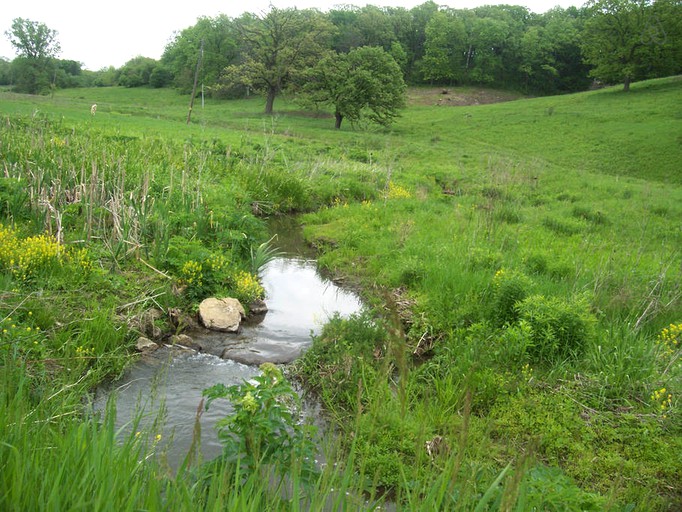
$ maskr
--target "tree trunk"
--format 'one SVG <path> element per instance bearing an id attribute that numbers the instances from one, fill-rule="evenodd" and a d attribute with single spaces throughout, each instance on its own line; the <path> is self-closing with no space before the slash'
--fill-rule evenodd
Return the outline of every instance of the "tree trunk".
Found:
<path id="1" fill-rule="evenodd" d="M 335 114 L 335 127 L 336 129 L 340 129 L 343 118 L 343 116 L 341 113 L 337 112 Z"/>
<path id="2" fill-rule="evenodd" d="M 631 77 L 628 75 L 626 75 L 624 79 L 624 86 L 623 90 L 624 92 L 628 92 L 630 89 L 630 85 Z"/>
<path id="3" fill-rule="evenodd" d="M 275 98 L 277 91 L 277 89 L 273 87 L 269 87 L 267 93 L 266 103 L 265 110 L 265 114 L 272 114 L 273 112 L 273 107 Z"/>

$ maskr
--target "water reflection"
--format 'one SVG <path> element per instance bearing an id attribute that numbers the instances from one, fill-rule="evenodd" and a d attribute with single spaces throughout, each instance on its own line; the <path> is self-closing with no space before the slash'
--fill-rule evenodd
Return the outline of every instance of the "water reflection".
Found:
<path id="1" fill-rule="evenodd" d="M 117 425 L 122 427 L 130 423 L 138 411 L 143 412 L 143 424 L 152 425 L 162 403 L 165 407 L 162 439 L 173 439 L 172 443 L 163 443 L 160 447 L 166 450 L 169 465 L 175 468 L 180 464 L 191 445 L 197 409 L 201 401 L 202 390 L 217 383 L 236 384 L 257 374 L 261 359 L 279 361 L 293 359 L 311 343 L 311 333 L 317 333 L 328 318 L 337 312 L 345 317 L 361 310 L 361 302 L 355 294 L 340 288 L 319 274 L 313 260 L 294 258 L 276 258 L 262 270 L 262 281 L 269 310 L 261 324 L 245 328 L 238 336 L 223 333 L 205 334 L 227 340 L 231 343 L 240 342 L 238 347 L 224 350 L 223 357 L 233 357 L 242 361 L 254 361 L 254 366 L 204 353 L 189 352 L 181 353 L 165 349 L 143 359 L 127 371 L 123 378 L 108 389 L 101 391 L 95 405 L 102 410 L 109 394 L 115 391 L 117 398 Z M 205 460 L 221 453 L 214 427 L 216 421 L 231 411 L 229 404 L 215 402 L 201 417 L 202 436 L 201 450 Z"/>

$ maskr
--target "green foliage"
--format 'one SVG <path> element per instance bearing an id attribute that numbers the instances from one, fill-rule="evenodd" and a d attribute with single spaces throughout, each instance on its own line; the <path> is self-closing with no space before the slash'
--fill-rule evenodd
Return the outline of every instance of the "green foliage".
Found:
<path id="1" fill-rule="evenodd" d="M 251 247 L 251 273 L 257 275 L 264 266 L 274 259 L 282 255 L 281 251 L 275 246 L 271 244 L 276 237 L 276 235 L 267 241 L 260 244 L 255 248 Z"/>
<path id="2" fill-rule="evenodd" d="M 31 60 L 40 60 L 55 57 L 60 53 L 60 45 L 57 39 L 58 32 L 51 29 L 42 23 L 22 18 L 16 18 L 12 20 L 12 28 L 4 33 L 19 54 Z"/>
<path id="3" fill-rule="evenodd" d="M 591 15 L 586 22 L 583 40 L 583 51 L 587 62 L 593 66 L 590 72 L 592 76 L 610 83 L 620 82 L 624 83 L 624 90 L 628 92 L 631 81 L 647 77 L 658 76 L 651 68 L 661 64 L 673 55 L 679 55 L 680 43 L 677 39 L 679 32 L 679 25 L 670 23 L 674 16 L 679 17 L 680 5 L 669 2 L 661 2 L 661 6 L 642 0 L 599 0 L 587 3 Z M 664 65 L 663 73 L 679 72 L 679 65 L 676 72 Z M 667 35 L 666 28 L 672 32 Z"/>
<path id="4" fill-rule="evenodd" d="M 148 57 L 137 56 L 124 64 L 118 73 L 118 84 L 125 87 L 137 87 L 150 85 L 150 80 L 153 73 L 156 69 L 158 65 L 157 61 Z M 155 87 L 160 86 L 155 84 Z M 158 81 L 158 74 L 156 77 Z"/>
<path id="5" fill-rule="evenodd" d="M 520 487 L 518 501 L 516 505 L 516 510 L 526 510 L 530 509 L 552 511 L 578 510 L 583 511 L 598 511 L 603 510 L 607 503 L 606 499 L 594 493 L 585 492 L 578 487 L 575 482 L 557 468 L 539 465 L 528 470 L 523 477 Z"/>
<path id="6" fill-rule="evenodd" d="M 528 277 L 518 271 L 501 269 L 496 272 L 493 280 L 491 298 L 491 319 L 495 321 L 498 326 L 514 323 L 518 319 L 519 313 L 517 309 L 517 304 L 525 299 L 531 291 L 533 283 Z"/>
<path id="7" fill-rule="evenodd" d="M 404 508 L 454 510 L 519 503 L 525 466 L 515 458 L 522 452 L 560 471 L 534 471 L 534 505 L 545 495 L 548 509 L 560 500 L 589 509 L 597 491 L 616 509 L 635 502 L 654 510 L 679 509 L 679 497 L 668 485 L 680 476 L 680 355 L 662 329 L 680 323 L 680 176 L 675 113 L 680 93 L 678 78 L 633 84 L 629 96 L 611 89 L 575 95 L 457 108 L 414 106 L 390 130 L 333 131 L 326 120 L 306 115 L 282 98 L 282 113 L 264 123 L 258 101 L 209 102 L 195 113 L 198 124 L 186 126 L 186 100 L 167 90 L 111 88 L 55 92 L 55 99 L 0 94 L 4 111 L 0 151 L 9 180 L 20 179 L 31 205 L 2 211 L 21 239 L 62 232 L 65 248 L 86 247 L 94 268 L 89 274 L 57 265 L 22 282 L 10 271 L 0 272 L 0 317 L 6 330 L 0 384 L 12 409 L 1 410 L 3 462 L 20 453 L 31 454 L 30 466 L 19 456 L 0 471 L 1 493 L 31 511 L 46 495 L 65 508 L 112 507 L 123 501 L 139 509 L 231 509 L 344 508 L 354 496 L 378 496 L 372 479 L 381 479 Z M 191 469 L 172 479 L 144 452 L 123 459 L 98 457 L 116 444 L 109 430 L 110 444 L 77 435 L 86 388 L 123 368 L 134 335 L 123 322 L 156 302 L 164 308 L 186 304 L 170 290 L 183 264 L 221 254 L 233 265 L 229 278 L 250 267 L 251 251 L 268 238 L 255 212 L 268 214 L 287 198 L 315 213 L 303 217 L 306 237 L 322 251 L 320 262 L 334 274 L 352 279 L 375 304 L 389 305 L 390 328 L 380 321 L 336 324 L 327 344 L 311 350 L 306 370 L 327 407 L 330 428 L 343 433 L 342 447 L 323 474 L 303 502 L 293 485 L 271 486 L 277 475 L 267 468 L 246 478 L 235 465 L 217 463 L 215 470 Z M 540 323 L 520 315 L 505 327 L 493 319 L 491 275 L 501 267 L 533 278 L 521 303 L 509 292 L 506 303 L 525 304 Z M 563 356 L 556 355 L 557 322 L 585 335 L 581 320 L 593 323 L 594 331 Z M 99 462 L 132 469 L 133 482 L 102 470 Z M 66 473 L 87 479 L 86 498 L 62 479 Z M 451 448 L 431 457 L 424 446 L 439 436 Z M 546 218 L 578 229 L 573 235 L 547 228 Z M 590 307 L 571 298 L 587 289 L 595 295 Z M 66 443 L 85 439 L 92 449 L 75 450 Z M 92 498 L 100 486 L 114 498 Z M 12 184 L 4 197 L 22 197 Z M 536 339 L 545 344 L 547 354 L 537 354 Z M 97 117 L 89 114 L 91 101 L 99 103 Z"/>
<path id="8" fill-rule="evenodd" d="M 405 105 L 405 86 L 400 68 L 391 55 L 380 48 L 372 47 L 362 47 L 351 50 L 348 54 L 333 54 L 322 59 L 304 78 L 305 82 L 303 86 L 304 101 L 316 105 L 330 105 L 335 109 L 336 128 L 340 128 L 342 120 L 346 118 L 355 123 L 365 118 L 374 123 L 385 126 L 390 125 L 398 114 L 398 110 Z"/>
<path id="9" fill-rule="evenodd" d="M 0 179 L 0 218 L 24 220 L 26 216 L 26 208 L 29 198 L 28 193 L 21 184 L 20 180 L 16 179 L 4 177 Z"/>
<path id="10" fill-rule="evenodd" d="M 232 88 L 236 82 L 266 94 L 265 114 L 272 114 L 275 97 L 285 89 L 295 76 L 320 58 L 327 46 L 332 27 L 326 19 L 316 10 L 298 10 L 294 8 L 279 9 L 271 5 L 269 11 L 260 16 L 246 14 L 235 21 L 235 28 L 241 43 L 241 63 L 231 65 L 224 69 L 219 83 L 214 89 L 223 87 Z"/>
<path id="11" fill-rule="evenodd" d="M 173 75 L 173 84 L 180 92 L 189 93 L 192 88 L 202 41 L 203 41 L 203 55 L 201 59 L 202 78 L 208 86 L 216 83 L 224 68 L 234 63 L 238 53 L 238 45 L 235 21 L 224 15 L 219 15 L 213 18 L 209 17 L 200 17 L 194 25 L 184 29 L 174 36 L 174 38 L 165 48 L 161 61 Z"/>
<path id="12" fill-rule="evenodd" d="M 303 484 L 310 484 L 317 474 L 314 461 L 315 447 L 313 440 L 314 430 L 312 426 L 300 423 L 300 399 L 282 374 L 281 370 L 271 363 L 266 363 L 261 366 L 261 375 L 257 376 L 251 381 L 239 385 L 227 386 L 219 384 L 203 391 L 203 395 L 208 398 L 205 406 L 208 411 L 212 402 L 218 399 L 230 399 L 234 409 L 233 413 L 216 424 L 219 438 L 223 446 L 223 457 L 227 463 L 237 464 L 245 476 L 259 471 L 261 466 L 272 466 L 279 477 L 283 478 L 290 473 L 296 464 L 301 464 L 300 471 L 297 475 Z"/>
<path id="13" fill-rule="evenodd" d="M 584 297 L 580 297 L 564 300 L 554 297 L 546 297 L 542 295 L 532 295 L 516 303 L 515 307 L 520 322 L 526 323 L 530 328 L 532 343 L 529 351 L 533 361 L 540 362 L 544 361 L 554 362 L 570 356 L 575 357 L 581 355 L 593 336 L 596 319 L 590 311 L 590 305 Z"/>
<path id="14" fill-rule="evenodd" d="M 358 406 L 357 401 L 359 390 L 370 388 L 378 377 L 376 370 L 372 368 L 371 363 L 375 356 L 376 351 L 381 351 L 386 338 L 386 332 L 367 311 L 358 315 L 351 315 L 347 320 L 336 315 L 325 325 L 320 335 L 313 338 L 313 345 L 296 364 L 297 374 L 301 375 L 307 386 L 318 394 L 323 402 L 351 409 Z"/>

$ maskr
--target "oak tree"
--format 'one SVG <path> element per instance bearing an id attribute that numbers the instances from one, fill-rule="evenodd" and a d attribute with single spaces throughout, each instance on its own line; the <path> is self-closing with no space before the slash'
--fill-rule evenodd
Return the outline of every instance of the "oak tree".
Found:
<path id="1" fill-rule="evenodd" d="M 329 105 L 334 108 L 335 127 L 340 129 L 343 119 L 355 122 L 365 119 L 370 122 L 385 126 L 390 125 L 398 114 L 399 109 L 405 105 L 405 85 L 400 67 L 389 53 L 378 47 L 361 47 L 352 50 L 347 54 L 332 53 L 320 60 L 318 64 L 307 73 L 302 90 L 304 103 L 320 106 Z"/>
<path id="2" fill-rule="evenodd" d="M 272 114 L 275 97 L 286 88 L 295 77 L 317 62 L 329 47 L 333 26 L 321 13 L 314 9 L 299 10 L 294 8 L 280 9 L 273 6 L 267 13 L 261 16 L 246 14 L 234 21 L 241 42 L 240 53 L 241 63 L 226 67 L 221 78 L 222 86 L 229 87 L 236 83 L 240 83 L 266 95 L 265 114 Z"/>

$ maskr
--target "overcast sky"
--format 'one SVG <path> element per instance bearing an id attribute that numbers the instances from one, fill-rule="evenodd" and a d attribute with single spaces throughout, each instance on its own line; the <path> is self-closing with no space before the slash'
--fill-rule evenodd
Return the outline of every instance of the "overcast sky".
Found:
<path id="1" fill-rule="evenodd" d="M 12 60 L 16 54 L 5 34 L 11 27 L 12 20 L 19 17 L 44 23 L 50 28 L 57 31 L 62 50 L 58 58 L 79 61 L 86 69 L 95 70 L 110 66 L 119 67 L 137 55 L 159 59 L 165 47 L 175 32 L 194 25 L 198 17 L 205 16 L 213 17 L 219 14 L 236 17 L 245 12 L 257 13 L 267 11 L 269 4 L 279 7 L 316 8 L 325 11 L 336 5 L 342 4 L 386 6 L 411 8 L 427 0 L 384 0 L 368 1 L 310 0 L 252 0 L 244 3 L 231 0 L 206 0 L 186 2 L 169 0 L 164 2 L 143 0 L 116 0 L 109 2 L 94 2 L 90 0 L 9 0 L 4 2 L 0 12 L 0 56 Z M 448 0 L 440 1 L 436 0 L 438 4 L 458 8 L 472 8 L 480 5 L 503 3 L 524 6 L 535 13 L 542 13 L 557 5 L 563 7 L 583 5 L 584 1 L 570 0 Z"/>

